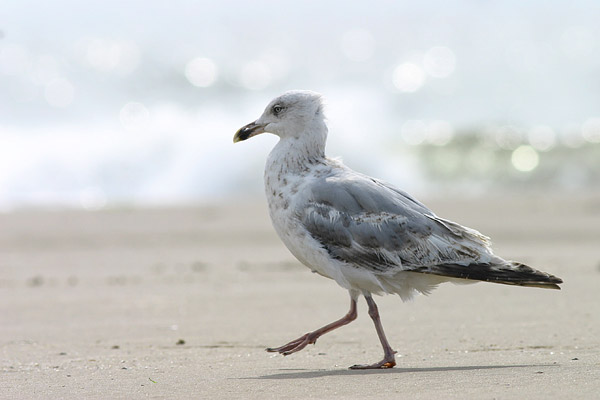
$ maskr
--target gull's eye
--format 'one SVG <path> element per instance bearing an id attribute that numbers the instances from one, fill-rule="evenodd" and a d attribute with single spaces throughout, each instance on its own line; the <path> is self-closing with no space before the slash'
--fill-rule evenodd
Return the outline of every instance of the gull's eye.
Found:
<path id="1" fill-rule="evenodd" d="M 276 115 L 277 115 L 283 111 L 284 107 L 280 105 L 274 105 L 272 109 L 273 113 Z"/>

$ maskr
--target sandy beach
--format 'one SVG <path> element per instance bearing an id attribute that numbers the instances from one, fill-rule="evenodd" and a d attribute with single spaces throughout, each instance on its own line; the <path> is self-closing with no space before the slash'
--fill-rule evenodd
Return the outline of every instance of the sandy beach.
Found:
<path id="1" fill-rule="evenodd" d="M 333 282 L 311 273 L 294 259 L 273 232 L 262 199 L 204 206 L 166 209 L 121 209 L 94 211 L 22 211 L 0 214 L 0 399 L 97 399 L 278 398 L 546 399 L 550 398 L 593 399 L 600 393 L 600 195 L 550 197 L 540 194 L 518 194 L 470 199 L 423 199 L 437 214 L 477 229 L 493 238 L 495 251 L 503 257 L 520 261 L 564 278 L 563 291 L 486 284 L 441 286 L 432 295 L 404 304 L 396 295 L 376 299 L 389 340 L 398 354 L 398 366 L 392 370 L 352 371 L 346 368 L 353 364 L 379 361 L 382 351 L 363 299 L 360 303 L 358 321 L 322 337 L 316 345 L 288 357 L 266 353 L 264 347 L 280 345 L 342 316 L 349 306 L 348 294 Z"/>

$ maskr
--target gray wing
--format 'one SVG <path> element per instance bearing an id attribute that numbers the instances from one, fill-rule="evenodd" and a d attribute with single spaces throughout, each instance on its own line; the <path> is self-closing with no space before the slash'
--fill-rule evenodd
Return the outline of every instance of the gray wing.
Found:
<path id="1" fill-rule="evenodd" d="M 320 178 L 311 183 L 307 202 L 298 216 L 303 225 L 313 238 L 320 242 L 332 257 L 341 261 L 382 274 L 391 274 L 403 270 L 422 271 L 422 267 L 444 264 L 467 265 L 489 261 L 492 255 L 488 238 L 473 230 L 440 218 L 425 206 L 404 192 L 382 182 L 357 173 L 346 172 L 339 175 Z"/>

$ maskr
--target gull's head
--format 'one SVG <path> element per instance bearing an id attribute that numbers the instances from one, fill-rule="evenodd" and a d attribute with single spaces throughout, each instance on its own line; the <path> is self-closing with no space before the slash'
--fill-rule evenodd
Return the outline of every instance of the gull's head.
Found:
<path id="1" fill-rule="evenodd" d="M 316 129 L 324 129 L 324 119 L 322 97 L 319 93 L 303 90 L 295 90 L 286 92 L 270 102 L 261 116 L 255 121 L 246 125 L 238 130 L 233 139 L 234 143 L 245 140 L 264 132 L 275 134 L 281 138 L 290 137 L 298 137 L 304 133 Z"/>

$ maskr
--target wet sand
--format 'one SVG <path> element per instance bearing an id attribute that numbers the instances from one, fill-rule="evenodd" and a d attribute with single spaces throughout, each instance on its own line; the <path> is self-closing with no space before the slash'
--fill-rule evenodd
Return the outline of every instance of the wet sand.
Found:
<path id="1" fill-rule="evenodd" d="M 405 304 L 396 296 L 376 298 L 388 338 L 398 354 L 396 369 L 354 372 L 346 368 L 352 364 L 378 361 L 383 354 L 363 300 L 360 304 L 358 321 L 320 338 L 317 344 L 288 357 L 265 353 L 264 347 L 280 345 L 345 314 L 349 304 L 348 294 L 331 281 L 316 275 L 295 261 L 273 233 L 263 201 L 172 209 L 81 211 L 19 211 L 0 215 L 0 398 L 130 399 L 135 398 L 397 398 L 430 399 L 450 398 L 497 399 L 597 398 L 600 391 L 600 196 L 519 195 L 473 199 L 424 200 L 439 215 L 482 231 L 493 238 L 495 251 L 506 258 L 518 260 L 564 278 L 563 291 L 556 291 L 479 283 L 475 285 L 443 285 L 430 295 Z"/>

